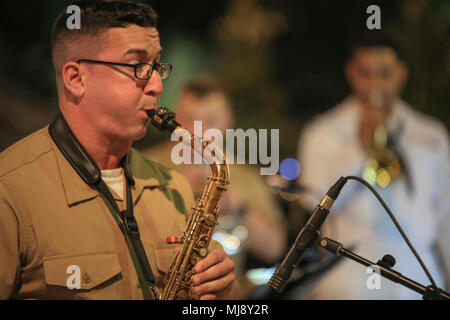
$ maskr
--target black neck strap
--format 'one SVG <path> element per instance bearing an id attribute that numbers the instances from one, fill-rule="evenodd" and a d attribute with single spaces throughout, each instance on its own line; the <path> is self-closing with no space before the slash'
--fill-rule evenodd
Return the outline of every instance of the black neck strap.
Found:
<path id="1" fill-rule="evenodd" d="M 100 194 L 104 197 L 115 210 L 122 220 L 124 233 L 130 241 L 136 253 L 143 274 L 148 285 L 153 289 L 155 279 L 146 255 L 140 236 L 137 222 L 134 216 L 131 189 L 135 182 L 129 169 L 128 156 L 124 157 L 119 165 L 124 169 L 126 193 L 126 210 L 120 210 L 110 191 L 101 177 L 101 172 L 98 166 L 89 155 L 86 150 L 76 138 L 62 115 L 58 114 L 57 118 L 53 121 L 49 127 L 49 133 L 56 145 L 71 165 L 83 180 L 88 185 L 98 190 Z"/>

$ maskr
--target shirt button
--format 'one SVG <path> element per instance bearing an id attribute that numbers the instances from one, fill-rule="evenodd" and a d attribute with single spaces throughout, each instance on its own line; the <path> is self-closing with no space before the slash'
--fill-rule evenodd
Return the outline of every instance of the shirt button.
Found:
<path id="1" fill-rule="evenodd" d="M 90 276 L 86 273 L 84 273 L 83 277 L 83 281 L 85 284 L 89 284 L 91 281 L 91 280 Z"/>

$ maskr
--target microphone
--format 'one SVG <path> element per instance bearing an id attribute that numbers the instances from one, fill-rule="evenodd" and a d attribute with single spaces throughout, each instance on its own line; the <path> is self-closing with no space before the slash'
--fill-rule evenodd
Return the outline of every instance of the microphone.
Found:
<path id="1" fill-rule="evenodd" d="M 326 218 L 333 204 L 348 179 L 341 177 L 328 191 L 324 198 L 322 200 L 317 206 L 304 226 L 299 233 L 294 243 L 285 257 L 272 276 L 267 285 L 276 291 L 276 292 L 281 293 L 286 285 L 295 267 L 297 266 L 305 252 L 314 242 L 317 239 L 319 230 Z"/>

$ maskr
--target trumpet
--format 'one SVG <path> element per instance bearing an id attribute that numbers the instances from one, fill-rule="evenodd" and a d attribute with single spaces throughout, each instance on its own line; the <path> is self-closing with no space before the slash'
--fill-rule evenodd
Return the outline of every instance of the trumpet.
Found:
<path id="1" fill-rule="evenodd" d="M 371 151 L 365 165 L 363 176 L 364 179 L 373 185 L 378 184 L 381 188 L 386 188 L 390 183 L 401 175 L 403 170 L 401 160 L 397 152 L 389 146 L 387 129 L 383 126 L 379 126 L 375 131 L 375 146 Z"/>
<path id="2" fill-rule="evenodd" d="M 369 153 L 365 166 L 363 174 L 364 179 L 373 185 L 377 184 L 382 188 L 388 187 L 391 182 L 403 174 L 403 163 L 400 156 L 392 146 L 392 139 L 385 125 L 379 125 L 374 132 L 374 145 Z M 374 90 L 371 95 L 371 100 L 372 104 L 380 108 L 385 108 L 386 99 L 380 90 Z"/>

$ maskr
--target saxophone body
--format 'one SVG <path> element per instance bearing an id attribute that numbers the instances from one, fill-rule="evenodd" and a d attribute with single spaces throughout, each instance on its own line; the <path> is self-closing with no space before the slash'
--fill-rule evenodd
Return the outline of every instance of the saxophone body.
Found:
<path id="1" fill-rule="evenodd" d="M 153 125 L 162 131 L 166 131 L 180 133 L 179 138 L 188 143 L 194 151 L 202 154 L 204 158 L 210 166 L 212 174 L 208 179 L 202 195 L 196 202 L 192 210 L 183 235 L 184 241 L 180 250 L 174 259 L 165 277 L 165 285 L 158 299 L 165 300 L 184 300 L 190 298 L 191 279 L 194 274 L 192 269 L 197 262 L 206 256 L 209 244 L 216 225 L 218 224 L 219 209 L 217 205 L 220 199 L 222 192 L 226 191 L 226 188 L 230 181 L 229 169 L 222 151 L 214 148 L 212 143 L 202 141 L 180 125 L 175 120 L 175 113 L 165 108 L 160 108 L 154 112 L 149 113 Z"/>

